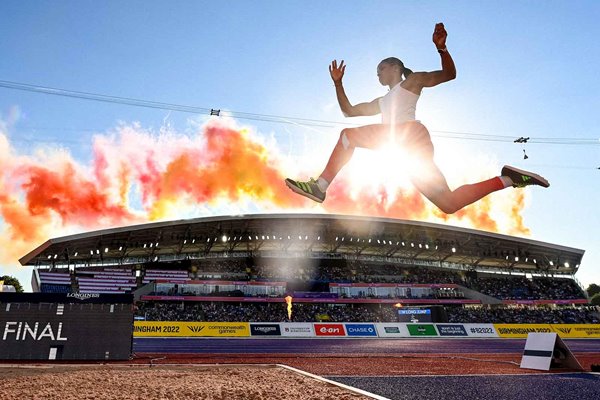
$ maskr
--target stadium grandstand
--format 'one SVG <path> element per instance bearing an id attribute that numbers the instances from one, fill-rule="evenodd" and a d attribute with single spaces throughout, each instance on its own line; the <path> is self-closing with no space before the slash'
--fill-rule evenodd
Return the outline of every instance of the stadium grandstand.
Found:
<path id="1" fill-rule="evenodd" d="M 340 322 L 399 322 L 401 307 L 443 306 L 447 322 L 488 322 L 599 323 L 600 317 L 597 308 L 590 306 L 584 290 L 575 278 L 585 250 L 498 234 L 423 222 L 355 216 L 300 214 L 262 214 L 258 215 L 213 217 L 154 223 L 109 229 L 50 239 L 20 259 L 21 265 L 33 267 L 32 284 L 33 291 L 56 293 L 133 293 L 137 304 L 136 318 L 143 320 L 276 322 L 290 320 L 284 298 L 291 295 L 294 305 L 293 322 L 335 321 Z"/>

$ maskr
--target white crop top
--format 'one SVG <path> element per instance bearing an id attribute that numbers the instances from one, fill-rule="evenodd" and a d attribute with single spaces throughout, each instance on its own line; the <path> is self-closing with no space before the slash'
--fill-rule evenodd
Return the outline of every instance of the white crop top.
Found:
<path id="1" fill-rule="evenodd" d="M 384 96 L 379 99 L 379 104 L 381 112 L 383 124 L 400 124 L 409 121 L 415 120 L 416 104 L 420 96 L 401 87 L 400 82 Z"/>

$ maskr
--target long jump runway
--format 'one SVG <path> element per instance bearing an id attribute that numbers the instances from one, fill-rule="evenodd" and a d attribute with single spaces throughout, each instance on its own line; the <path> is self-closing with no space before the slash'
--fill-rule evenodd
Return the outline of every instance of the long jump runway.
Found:
<path id="1" fill-rule="evenodd" d="M 350 354 L 379 354 L 394 355 L 422 353 L 427 354 L 433 354 L 488 353 L 492 354 L 513 353 L 522 353 L 525 343 L 525 339 L 386 339 L 289 339 L 285 338 L 271 339 L 236 339 L 160 338 L 135 338 L 133 342 L 134 353 L 205 354 L 323 354 L 331 355 Z M 600 340 L 586 339 L 564 340 L 568 347 L 575 353 L 600 353 Z"/>
<path id="2" fill-rule="evenodd" d="M 280 338 L 223 339 L 205 338 L 134 338 L 133 349 L 137 357 L 168 362 L 237 363 L 252 363 L 261 362 L 286 364 L 346 385 L 372 393 L 375 399 L 489 399 L 522 400 L 543 399 L 580 400 L 584 398 L 600 398 L 600 373 L 548 373 L 520 369 L 519 364 L 525 343 L 525 339 L 344 339 L 326 338 L 298 339 Z M 591 364 L 600 364 L 600 340 L 592 339 L 563 340 L 588 372 Z"/>

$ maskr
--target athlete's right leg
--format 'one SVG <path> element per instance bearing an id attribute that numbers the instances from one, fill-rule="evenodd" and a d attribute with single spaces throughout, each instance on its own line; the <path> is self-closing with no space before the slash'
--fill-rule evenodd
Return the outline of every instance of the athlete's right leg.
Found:
<path id="1" fill-rule="evenodd" d="M 338 141 L 332 152 L 325 168 L 317 180 L 310 179 L 306 182 L 297 181 L 287 178 L 285 183 L 292 191 L 318 202 L 322 202 L 325 198 L 327 189 L 329 185 L 345 164 L 349 162 L 353 154 L 356 147 L 375 149 L 382 146 L 389 134 L 389 126 L 378 124 L 352 128 L 346 128 L 341 131 Z"/>
<path id="2" fill-rule="evenodd" d="M 447 214 L 451 214 L 475 202 L 492 193 L 506 188 L 511 186 L 516 187 L 522 187 L 532 185 L 539 185 L 547 188 L 550 184 L 542 177 L 533 173 L 506 166 L 502 170 L 501 175 L 496 177 L 472 184 L 463 185 L 452 191 L 450 190 L 442 173 L 434 162 L 432 158 L 428 158 L 423 161 L 420 169 L 423 173 L 413 177 L 413 183 L 421 193 L 433 203 L 442 211 Z"/>

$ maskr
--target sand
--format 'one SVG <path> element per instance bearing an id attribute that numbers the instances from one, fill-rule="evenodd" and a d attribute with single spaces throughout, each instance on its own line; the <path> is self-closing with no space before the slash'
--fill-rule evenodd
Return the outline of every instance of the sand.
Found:
<path id="1" fill-rule="evenodd" d="M 247 399 L 323 399 L 356 400 L 371 398 L 278 366 L 110 366 L 60 366 L 3 366 L 0 370 L 0 399 L 70 400 L 137 399 L 141 400 L 162 399 L 168 400 L 197 399 L 226 400 Z"/>

